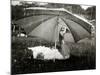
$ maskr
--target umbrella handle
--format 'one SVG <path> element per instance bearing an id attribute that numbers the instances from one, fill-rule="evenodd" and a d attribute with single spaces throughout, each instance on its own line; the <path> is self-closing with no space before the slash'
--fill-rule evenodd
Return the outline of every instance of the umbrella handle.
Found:
<path id="1" fill-rule="evenodd" d="M 56 45 L 56 39 L 55 42 L 55 50 L 56 48 L 57 43 Z"/>

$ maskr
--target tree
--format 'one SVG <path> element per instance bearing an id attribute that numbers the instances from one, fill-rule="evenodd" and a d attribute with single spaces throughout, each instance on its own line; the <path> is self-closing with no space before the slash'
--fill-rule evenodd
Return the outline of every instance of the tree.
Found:
<path id="1" fill-rule="evenodd" d="M 96 6 L 91 6 L 93 7 L 89 7 L 86 11 L 86 13 L 89 17 L 87 18 L 91 20 L 93 19 L 96 19 Z"/>
<path id="2" fill-rule="evenodd" d="M 16 20 L 23 17 L 24 15 L 24 8 L 21 6 L 15 5 L 17 6 L 11 6 L 11 18 L 12 20 Z"/>

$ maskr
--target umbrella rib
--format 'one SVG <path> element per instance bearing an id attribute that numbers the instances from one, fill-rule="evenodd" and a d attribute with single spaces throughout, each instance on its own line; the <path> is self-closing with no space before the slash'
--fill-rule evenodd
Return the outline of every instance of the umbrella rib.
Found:
<path id="1" fill-rule="evenodd" d="M 91 34 L 91 26 L 87 25 L 86 27 L 80 23 L 78 23 L 78 22 L 73 20 L 72 18 L 71 20 L 79 24 L 81 24 L 81 26 Z M 84 21 L 84 23 L 85 23 L 85 22 Z M 87 27 L 88 26 L 90 27 Z"/>
<path id="2" fill-rule="evenodd" d="M 61 18 L 64 22 L 69 28 L 69 29 L 71 32 L 71 34 L 75 37 L 73 37 L 75 42 L 79 41 L 80 38 L 77 38 L 74 36 L 78 34 L 73 33 L 72 29 L 69 25 L 68 22 L 67 24 L 63 18 Z M 74 30 L 74 32 L 75 32 L 75 31 Z"/>
<path id="3" fill-rule="evenodd" d="M 48 20 L 50 20 L 52 19 L 55 18 L 55 21 L 56 21 L 57 17 L 56 16 L 54 16 Z M 56 25 L 57 23 L 55 22 L 55 24 L 53 23 L 55 27 L 53 27 L 53 30 L 55 30 L 56 27 L 57 25 Z M 39 25 L 43 23 L 39 23 L 35 28 L 37 28 Z M 55 34 L 55 31 L 53 32 L 53 36 Z M 53 38 L 50 41 L 54 41 L 52 40 Z M 46 20 L 47 21 L 48 19 Z M 53 21 L 53 20 L 52 21 Z M 52 23 L 51 23 L 52 24 Z M 34 29 L 33 30 L 34 30 Z"/>
<path id="4" fill-rule="evenodd" d="M 45 19 L 41 21 L 36 25 L 35 26 L 34 28 L 32 27 L 31 26 L 32 29 L 29 33 L 28 31 L 28 35 L 32 30 L 33 32 L 33 28 L 34 29 L 38 27 L 41 23 L 53 18 L 55 17 L 51 17 L 46 19 Z M 34 26 L 34 25 L 33 24 L 33 26 Z"/>
<path id="5" fill-rule="evenodd" d="M 77 23 L 82 25 L 83 29 L 84 27 L 91 35 L 91 25 L 90 25 L 86 22 L 79 18 L 69 13 L 69 15 L 68 19 L 73 20 L 71 21 L 77 22 Z M 64 14 L 66 15 L 64 16 L 63 14 L 64 18 L 67 14 L 65 13 L 61 13 Z M 74 17 L 76 18 L 73 18 Z M 80 23 L 81 22 L 83 23 Z M 86 26 L 85 27 L 85 25 L 86 25 Z"/>
<path id="6" fill-rule="evenodd" d="M 56 24 L 54 28 L 54 29 L 55 30 L 53 34 L 54 36 L 56 32 L 55 28 L 56 29 L 58 23 L 56 18 Z M 52 38 L 53 38 L 53 37 L 52 36 Z M 51 41 L 52 41 L 52 40 L 51 39 Z"/>
<path id="7" fill-rule="evenodd" d="M 76 17 L 79 21 L 76 20 L 77 20 L 70 17 L 70 18 L 67 18 L 73 21 L 73 22 L 76 22 L 77 24 L 81 24 L 82 27 L 91 34 L 91 25 L 89 25 L 89 24 L 83 21 L 82 23 L 79 22 L 82 21 L 82 20 Z M 82 24 L 82 23 L 84 23 Z M 84 25 L 83 24 L 84 24 Z M 86 25 L 86 26 L 85 25 Z"/>

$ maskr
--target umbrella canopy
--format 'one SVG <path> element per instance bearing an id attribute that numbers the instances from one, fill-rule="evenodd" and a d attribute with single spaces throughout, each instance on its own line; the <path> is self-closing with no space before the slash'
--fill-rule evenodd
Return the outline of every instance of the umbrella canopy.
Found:
<path id="1" fill-rule="evenodd" d="M 58 41 L 59 39 L 59 32 L 62 26 L 66 26 L 69 31 L 70 32 L 66 34 L 65 37 L 65 41 L 71 42 L 75 42 L 79 41 L 79 40 L 90 36 L 91 34 L 91 24 L 86 21 L 87 20 L 82 19 L 79 17 L 66 10 L 61 8 L 62 9 L 54 9 L 46 8 L 48 9 L 44 8 L 39 9 L 37 8 L 27 8 L 26 11 L 27 9 L 27 13 L 32 13 L 32 16 L 27 17 L 22 19 L 17 20 L 16 23 L 22 27 L 26 31 L 27 35 L 39 37 L 48 41 L 53 42 Z"/>

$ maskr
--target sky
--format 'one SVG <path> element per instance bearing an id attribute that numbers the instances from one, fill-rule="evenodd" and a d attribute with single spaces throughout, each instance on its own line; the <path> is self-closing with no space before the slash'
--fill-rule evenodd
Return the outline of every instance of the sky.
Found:
<path id="1" fill-rule="evenodd" d="M 92 7 L 88 5 L 81 5 L 81 6 L 85 11 L 88 7 Z"/>
<path id="2" fill-rule="evenodd" d="M 21 3 L 18 1 L 12 0 L 11 3 L 13 5 L 19 5 Z"/>
<path id="3" fill-rule="evenodd" d="M 23 0 L 12 0 L 12 5 L 20 5 L 20 1 L 25 1 Z M 39 2 L 38 5 L 44 5 L 49 4 L 44 2 Z M 27 3 L 33 3 L 31 1 L 27 0 L 24 0 L 29 2 Z"/>
<path id="4" fill-rule="evenodd" d="M 12 0 L 12 5 L 20 5 L 20 1 L 33 1 L 31 0 Z M 81 6 L 85 11 L 88 7 L 92 7 L 88 5 L 81 5 Z M 38 5 L 45 5 L 49 3 L 45 3 L 41 2 L 42 3 L 38 3 Z M 32 2 L 27 2 L 30 3 Z"/>

